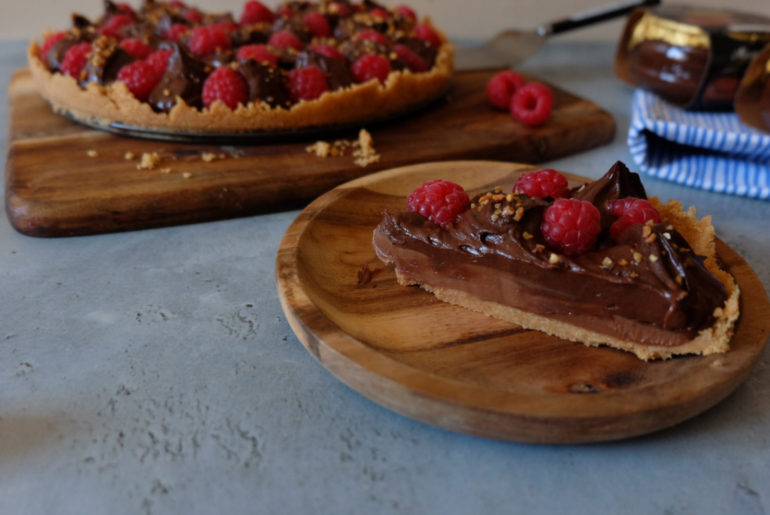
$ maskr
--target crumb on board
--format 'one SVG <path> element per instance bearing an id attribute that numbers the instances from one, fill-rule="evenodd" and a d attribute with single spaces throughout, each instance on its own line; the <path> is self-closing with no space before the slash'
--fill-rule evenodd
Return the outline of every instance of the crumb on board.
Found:
<path id="1" fill-rule="evenodd" d="M 141 156 L 139 164 L 135 167 L 139 170 L 153 170 L 161 161 L 161 156 L 156 152 L 149 153 L 145 152 Z"/>
<path id="2" fill-rule="evenodd" d="M 129 151 L 128 151 L 124 153 L 124 158 L 126 161 L 130 161 L 134 159 L 135 158 L 135 154 L 133 152 Z"/>
<path id="3" fill-rule="evenodd" d="M 86 153 L 88 157 L 89 157 L 93 158 L 98 156 L 99 155 L 97 151 L 93 149 L 89 149 Z"/>
<path id="4" fill-rule="evenodd" d="M 182 175 L 184 179 L 188 179 L 193 175 L 189 172 L 183 172 Z"/>
<path id="5" fill-rule="evenodd" d="M 209 152 L 205 152 L 201 153 L 201 158 L 203 161 L 208 163 L 213 161 L 217 159 L 217 155 L 215 153 Z"/>
<path id="6" fill-rule="evenodd" d="M 159 173 L 168 174 L 173 170 L 169 167 L 164 167 L 159 170 L 161 172 Z"/>
<path id="7" fill-rule="evenodd" d="M 379 161 L 381 156 L 374 149 L 372 136 L 367 130 L 361 129 L 359 133 L 357 141 L 341 140 L 337 140 L 331 143 L 324 141 L 318 141 L 306 148 L 306 152 L 313 153 L 318 157 L 322 158 L 342 156 L 346 154 L 348 148 L 353 148 L 352 155 L 354 158 L 354 163 L 359 166 L 364 167 Z"/>

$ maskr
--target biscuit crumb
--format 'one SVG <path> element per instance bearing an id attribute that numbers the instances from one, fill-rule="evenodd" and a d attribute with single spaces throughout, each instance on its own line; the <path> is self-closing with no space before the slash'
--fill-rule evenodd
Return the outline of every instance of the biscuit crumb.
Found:
<path id="1" fill-rule="evenodd" d="M 135 154 L 133 152 L 129 151 L 127 151 L 124 155 L 124 159 L 128 161 L 132 160 L 135 158 Z"/>
<path id="2" fill-rule="evenodd" d="M 158 170 L 161 172 L 159 173 L 168 174 L 171 172 L 171 168 L 169 167 L 165 167 Z"/>
<path id="3" fill-rule="evenodd" d="M 205 162 L 209 163 L 217 159 L 217 155 L 213 153 L 209 152 L 203 152 L 201 155 L 201 159 Z"/>
<path id="4" fill-rule="evenodd" d="M 93 158 L 98 156 L 99 155 L 97 151 L 93 149 L 89 149 L 86 153 L 88 157 L 89 157 Z"/>
<path id="5" fill-rule="evenodd" d="M 312 145 L 306 147 L 306 151 L 310 153 L 314 153 L 318 157 L 325 158 L 330 155 L 332 146 L 328 142 L 322 141 L 318 141 Z"/>
<path id="6" fill-rule="evenodd" d="M 354 163 L 359 166 L 364 167 L 379 161 L 381 156 L 377 153 L 373 146 L 373 140 L 370 133 L 364 129 L 360 129 L 358 141 L 354 145 L 355 149 L 353 155 L 355 158 Z"/>
<path id="7" fill-rule="evenodd" d="M 193 175 L 189 172 L 183 172 L 182 175 L 184 179 L 188 179 Z"/>
<path id="8" fill-rule="evenodd" d="M 141 155 L 140 163 L 136 165 L 137 170 L 153 170 L 157 164 L 161 162 L 161 156 L 156 152 L 148 153 L 146 152 Z"/>

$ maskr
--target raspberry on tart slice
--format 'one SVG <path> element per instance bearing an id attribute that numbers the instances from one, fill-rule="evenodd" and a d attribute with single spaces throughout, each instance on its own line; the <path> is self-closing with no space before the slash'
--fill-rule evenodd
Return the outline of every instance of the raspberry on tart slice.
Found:
<path id="1" fill-rule="evenodd" d="M 578 255 L 586 252 L 594 247 L 601 229 L 601 216 L 599 210 L 591 203 L 585 200 L 567 199 L 559 198 L 545 210 L 541 227 L 542 234 L 549 245 L 553 248 L 568 255 Z"/>
<path id="2" fill-rule="evenodd" d="M 414 32 L 415 36 L 428 42 L 434 47 L 439 47 L 442 43 L 441 39 L 436 31 L 429 24 L 423 23 L 418 25 L 414 28 Z"/>
<path id="3" fill-rule="evenodd" d="M 48 53 L 53 46 L 57 43 L 63 40 L 67 36 L 66 32 L 62 31 L 58 31 L 53 33 L 46 37 L 40 49 L 40 54 L 41 58 L 45 59 Z"/>
<path id="4" fill-rule="evenodd" d="M 661 223 L 661 218 L 660 214 L 657 210 L 648 200 L 630 197 L 621 199 L 614 200 L 608 203 L 608 209 L 611 214 L 619 218 L 612 223 L 609 230 L 610 234 L 614 239 L 618 239 L 620 235 L 627 227 L 637 224 L 643 224 L 649 221 L 656 223 Z"/>
<path id="5" fill-rule="evenodd" d="M 141 101 L 146 101 L 154 87 L 156 86 L 160 78 L 153 65 L 144 60 L 140 60 L 123 66 L 118 73 L 117 80 L 124 83 L 135 97 Z"/>
<path id="6" fill-rule="evenodd" d="M 417 20 L 417 16 L 414 10 L 410 7 L 406 5 L 400 5 L 395 8 L 396 13 L 414 22 Z"/>
<path id="7" fill-rule="evenodd" d="M 436 179 L 427 182 L 412 192 L 407 198 L 408 209 L 425 217 L 442 227 L 446 227 L 453 222 L 459 214 L 469 207 L 469 197 L 463 188 L 455 183 L 440 179 Z"/>
<path id="8" fill-rule="evenodd" d="M 371 29 L 367 29 L 360 32 L 356 34 L 355 39 L 363 41 L 371 41 L 383 45 L 388 45 L 388 40 L 385 35 L 381 33 Z"/>
<path id="9" fill-rule="evenodd" d="M 162 75 L 166 69 L 168 65 L 171 54 L 172 55 L 173 51 L 169 49 L 160 49 L 152 53 L 145 59 L 152 67 L 155 72 L 158 76 Z"/>
<path id="10" fill-rule="evenodd" d="M 323 38 L 331 36 L 331 28 L 325 16 L 318 12 L 312 12 L 304 16 L 303 21 L 315 38 Z"/>
<path id="11" fill-rule="evenodd" d="M 260 23 L 271 23 L 275 20 L 275 15 L 270 9 L 260 2 L 255 0 L 250 0 L 245 3 L 240 21 L 241 25 L 248 25 Z"/>
<path id="12" fill-rule="evenodd" d="M 242 45 L 238 50 L 237 55 L 237 59 L 240 60 L 253 59 L 258 62 L 266 63 L 274 67 L 278 65 L 278 59 L 276 55 L 272 53 L 266 45 L 258 44 Z"/>
<path id="13" fill-rule="evenodd" d="M 163 36 L 166 40 L 173 41 L 177 42 L 182 40 L 191 30 L 190 26 L 182 23 L 174 23 L 165 31 Z"/>
<path id="14" fill-rule="evenodd" d="M 335 47 L 331 45 L 321 44 L 310 45 L 307 49 L 311 51 L 330 58 L 345 61 L 345 56 Z"/>
<path id="15" fill-rule="evenodd" d="M 427 71 L 428 67 L 423 58 L 422 58 L 415 52 L 407 46 L 402 44 L 395 44 L 393 47 L 393 51 L 399 58 L 405 62 L 410 70 L 414 72 L 422 72 Z"/>
<path id="16" fill-rule="evenodd" d="M 121 39 L 121 29 L 126 26 L 134 23 L 134 17 L 128 14 L 116 14 L 111 16 L 103 26 L 99 28 L 99 33 L 103 35 L 117 39 Z"/>
<path id="17" fill-rule="evenodd" d="M 225 50 L 231 48 L 232 43 L 224 28 L 215 25 L 209 26 L 198 26 L 192 29 L 189 41 L 188 46 L 193 53 L 202 56 L 212 54 L 218 51 Z"/>
<path id="18" fill-rule="evenodd" d="M 289 30 L 284 30 L 272 34 L 268 40 L 268 44 L 277 48 L 291 48 L 298 51 L 303 49 L 303 44 L 299 38 Z"/>
<path id="19" fill-rule="evenodd" d="M 535 171 L 523 173 L 516 181 L 513 188 L 513 193 L 521 193 L 530 197 L 539 198 L 556 198 L 565 196 L 568 191 L 568 182 L 565 176 L 553 169 L 543 169 Z"/>
<path id="20" fill-rule="evenodd" d="M 351 71 L 357 82 L 362 83 L 368 82 L 369 80 L 376 79 L 383 85 L 391 70 L 390 63 L 386 57 L 379 55 L 371 54 L 362 56 L 353 63 L 351 67 Z"/>
<path id="21" fill-rule="evenodd" d="M 135 58 L 139 60 L 147 58 L 153 51 L 152 47 L 139 39 L 135 38 L 128 38 L 121 41 L 120 46 Z"/>
<path id="22" fill-rule="evenodd" d="M 85 42 L 71 46 L 65 53 L 59 70 L 64 74 L 69 75 L 79 80 L 81 73 L 85 67 L 92 50 L 92 44 Z"/>
<path id="23" fill-rule="evenodd" d="M 325 75 L 321 69 L 316 66 L 308 66 L 308 67 L 291 70 L 288 77 L 290 94 L 295 101 L 316 99 L 329 89 Z"/>
<path id="24" fill-rule="evenodd" d="M 218 68 L 207 77 L 203 84 L 202 93 L 203 105 L 208 108 L 217 100 L 221 101 L 231 109 L 235 109 L 240 104 L 246 105 L 248 98 L 248 87 L 243 77 L 237 71 L 225 66 Z"/>

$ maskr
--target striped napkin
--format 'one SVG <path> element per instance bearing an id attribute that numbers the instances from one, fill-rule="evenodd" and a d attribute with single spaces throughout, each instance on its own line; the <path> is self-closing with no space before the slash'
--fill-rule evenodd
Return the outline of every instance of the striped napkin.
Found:
<path id="1" fill-rule="evenodd" d="M 690 186 L 718 192 L 770 200 L 770 135 L 742 124 L 735 113 L 690 112 L 673 106 L 650 92 L 639 89 L 634 94 L 631 123 L 628 138 L 629 149 L 641 172 L 654 176 Z"/>

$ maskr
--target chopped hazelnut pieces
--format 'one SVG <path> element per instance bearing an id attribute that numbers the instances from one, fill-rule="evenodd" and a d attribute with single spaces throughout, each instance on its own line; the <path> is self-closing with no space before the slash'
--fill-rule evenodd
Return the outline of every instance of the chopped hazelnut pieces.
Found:
<path id="1" fill-rule="evenodd" d="M 659 259 L 657 255 L 652 254 L 649 256 L 649 260 L 654 263 L 655 261 L 656 263 Z"/>
<path id="2" fill-rule="evenodd" d="M 619 265 L 623 266 L 627 266 L 629 263 L 625 258 L 621 258 L 618 262 Z"/>
<path id="3" fill-rule="evenodd" d="M 514 220 L 516 221 L 520 221 L 522 218 L 524 214 L 524 208 L 522 207 L 517 207 L 515 213 Z"/>
<path id="4" fill-rule="evenodd" d="M 612 267 L 613 263 L 612 259 L 608 256 L 606 256 L 602 261 L 601 265 L 603 269 L 608 269 Z"/>
<path id="5" fill-rule="evenodd" d="M 551 253 L 549 257 L 548 262 L 551 264 L 557 264 L 559 261 L 559 257 L 557 254 L 553 253 Z"/>
<path id="6" fill-rule="evenodd" d="M 524 233 L 523 231 L 523 237 L 525 240 L 529 240 L 535 237 L 530 233 L 525 231 Z"/>
<path id="7" fill-rule="evenodd" d="M 643 257 L 644 256 L 640 253 L 635 251 L 633 253 L 633 258 L 636 263 L 638 263 L 642 261 Z"/>

